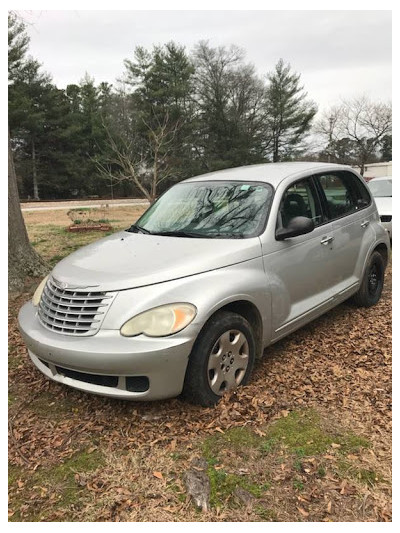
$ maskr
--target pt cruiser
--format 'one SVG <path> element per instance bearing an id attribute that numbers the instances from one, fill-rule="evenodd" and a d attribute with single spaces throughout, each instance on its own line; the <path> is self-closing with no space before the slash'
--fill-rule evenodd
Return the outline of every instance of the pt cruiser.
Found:
<path id="1" fill-rule="evenodd" d="M 130 228 L 83 247 L 61 261 L 38 287 L 31 301 L 23 306 L 19 315 L 20 329 L 34 365 L 50 379 L 84 391 L 122 399 L 153 400 L 181 395 L 196 404 L 213 406 L 224 393 L 248 382 L 256 358 L 261 356 L 265 347 L 277 341 L 350 297 L 360 306 L 370 307 L 380 300 L 390 245 L 388 235 L 380 221 L 374 201 L 362 178 L 348 166 L 300 162 L 256 165 L 214 172 L 186 180 L 170 188 Z"/>

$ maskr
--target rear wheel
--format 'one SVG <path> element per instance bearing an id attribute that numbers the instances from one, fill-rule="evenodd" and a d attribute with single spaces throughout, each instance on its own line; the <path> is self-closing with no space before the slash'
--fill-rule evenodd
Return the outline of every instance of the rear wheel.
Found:
<path id="1" fill-rule="evenodd" d="M 384 279 L 385 264 L 384 260 L 379 252 L 373 252 L 369 260 L 359 289 L 353 298 L 355 304 L 362 307 L 369 307 L 376 304 L 379 300 L 383 289 Z"/>
<path id="2" fill-rule="evenodd" d="M 219 401 L 223 394 L 236 388 L 240 385 L 247 383 L 254 365 L 255 355 L 255 343 L 254 334 L 250 325 L 243 317 L 235 313 L 222 311 L 213 316 L 207 323 L 199 335 L 190 356 L 182 396 L 193 403 L 205 406 L 213 406 Z"/>

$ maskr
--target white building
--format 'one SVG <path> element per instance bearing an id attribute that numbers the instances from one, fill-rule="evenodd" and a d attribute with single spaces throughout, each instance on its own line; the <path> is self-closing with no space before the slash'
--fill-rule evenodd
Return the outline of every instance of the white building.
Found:
<path id="1" fill-rule="evenodd" d="M 392 176 L 392 161 L 388 162 L 382 162 L 367 164 L 365 165 L 364 178 L 368 180 L 369 179 L 377 177 Z M 360 167 L 354 167 L 354 169 L 360 172 Z"/>

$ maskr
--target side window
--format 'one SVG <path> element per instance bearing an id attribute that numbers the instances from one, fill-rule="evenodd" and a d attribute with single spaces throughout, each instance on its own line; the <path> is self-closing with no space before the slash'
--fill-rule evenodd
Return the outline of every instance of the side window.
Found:
<path id="1" fill-rule="evenodd" d="M 335 219 L 354 212 L 357 208 L 355 193 L 357 189 L 356 185 L 351 183 L 347 176 L 342 173 L 331 173 L 333 174 L 322 175 L 317 177 L 320 183 L 325 196 L 329 220 Z"/>
<path id="2" fill-rule="evenodd" d="M 305 179 L 297 182 L 290 186 L 286 191 L 283 196 L 280 207 L 278 219 L 278 227 L 287 227 L 292 218 L 299 216 L 310 218 L 314 221 L 314 225 L 317 226 L 323 222 L 323 218 L 320 204 L 312 182 L 310 179 Z"/>
<path id="3" fill-rule="evenodd" d="M 344 171 L 340 172 L 317 176 L 319 182 L 326 199 L 328 220 L 332 220 L 352 213 L 371 204 L 371 197 L 367 189 L 356 176 L 349 172 Z"/>

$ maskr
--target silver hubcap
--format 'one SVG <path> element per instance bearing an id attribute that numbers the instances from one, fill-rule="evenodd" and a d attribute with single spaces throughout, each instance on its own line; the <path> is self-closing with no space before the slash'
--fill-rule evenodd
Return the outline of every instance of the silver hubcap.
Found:
<path id="1" fill-rule="evenodd" d="M 208 364 L 208 381 L 211 389 L 215 394 L 220 395 L 237 387 L 242 381 L 245 375 L 249 361 L 249 348 L 247 340 L 244 334 L 237 330 L 228 330 L 222 334 L 216 342 L 210 354 Z"/>

